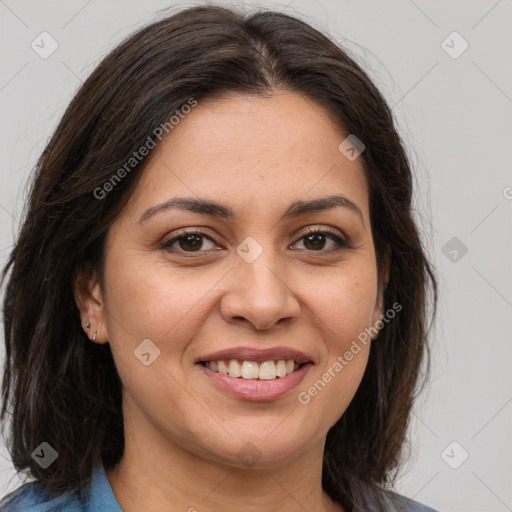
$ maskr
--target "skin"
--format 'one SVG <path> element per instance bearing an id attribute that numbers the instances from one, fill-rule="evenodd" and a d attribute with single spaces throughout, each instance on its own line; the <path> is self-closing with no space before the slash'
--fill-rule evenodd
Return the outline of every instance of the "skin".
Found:
<path id="1" fill-rule="evenodd" d="M 357 390 L 366 367 L 370 342 L 305 406 L 297 400 L 299 392 L 306 391 L 344 354 L 360 333 L 374 325 L 383 312 L 369 215 L 368 188 L 361 157 L 351 162 L 337 149 L 346 136 L 319 105 L 295 93 L 277 91 L 268 99 L 233 94 L 200 102 L 152 152 L 137 188 L 107 236 L 103 287 L 95 274 L 80 273 L 73 286 L 83 325 L 90 321 L 89 338 L 97 331 L 96 343 L 109 343 L 122 381 L 126 450 L 118 466 L 105 471 L 121 507 L 127 512 L 143 510 L 224 511 L 343 511 L 342 507 L 331 500 L 321 487 L 322 456 L 327 431 L 343 414 Z M 216 389 L 193 363 L 199 355 L 234 346 L 276 347 L 281 344 L 306 352 L 315 363 L 301 384 L 283 397 L 267 402 L 247 402 Z M 173 208 L 137 224 L 145 210 L 176 196 L 215 200 L 234 209 L 236 218 L 228 220 Z M 337 207 L 282 221 L 281 215 L 293 201 L 313 199 L 341 193 L 361 209 L 362 219 L 347 207 Z M 200 228 L 208 234 L 193 246 L 175 242 L 172 248 L 160 249 L 161 242 L 170 239 L 181 228 Z M 305 238 L 307 228 L 328 228 L 349 239 L 352 247 L 334 251 L 338 243 L 327 234 L 315 246 Z M 235 250 L 248 235 L 254 238 L 264 251 L 253 263 L 247 263 Z M 148 367 L 133 355 L 143 339 L 150 339 L 162 352 Z M 258 449 L 259 461 L 250 467 L 236 455 L 249 441 Z"/>

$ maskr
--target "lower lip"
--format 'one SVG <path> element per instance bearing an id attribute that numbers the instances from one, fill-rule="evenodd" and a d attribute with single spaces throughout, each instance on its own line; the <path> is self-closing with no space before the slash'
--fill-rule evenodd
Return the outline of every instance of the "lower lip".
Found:
<path id="1" fill-rule="evenodd" d="M 201 364 L 196 364 L 207 378 L 211 380 L 216 387 L 238 398 L 251 401 L 263 401 L 272 400 L 281 397 L 294 388 L 302 381 L 309 370 L 314 364 L 309 362 L 284 377 L 279 377 L 272 380 L 267 380 L 236 378 L 213 371 Z"/>

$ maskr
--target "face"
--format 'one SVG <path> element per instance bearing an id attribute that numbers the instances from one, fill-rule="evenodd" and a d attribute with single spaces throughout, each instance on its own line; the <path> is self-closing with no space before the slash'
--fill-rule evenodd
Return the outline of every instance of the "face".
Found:
<path id="1" fill-rule="evenodd" d="M 81 303 L 82 320 L 94 323 L 98 343 L 109 342 L 123 385 L 125 425 L 166 449 L 178 446 L 204 459 L 235 465 L 244 464 L 244 455 L 257 457 L 263 467 L 286 462 L 322 444 L 330 427 L 341 417 L 357 390 L 366 367 L 370 343 L 362 344 L 349 361 L 345 355 L 359 335 L 378 321 L 382 312 L 369 214 L 368 189 L 361 157 L 351 162 L 337 148 L 347 135 L 334 125 L 319 105 L 294 93 L 278 92 L 269 99 L 235 95 L 199 102 L 154 150 L 133 195 L 107 236 L 103 287 L 91 281 L 91 297 Z M 176 197 L 219 204 L 216 208 L 192 207 L 192 203 L 161 207 Z M 342 197 L 324 208 L 312 208 L 316 201 L 334 196 Z M 219 360 L 225 360 L 229 373 L 244 372 L 242 377 L 221 374 L 226 370 Z"/>

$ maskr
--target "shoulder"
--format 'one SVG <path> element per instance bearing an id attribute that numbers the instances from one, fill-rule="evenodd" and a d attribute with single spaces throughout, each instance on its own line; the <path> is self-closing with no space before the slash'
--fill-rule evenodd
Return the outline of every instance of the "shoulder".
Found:
<path id="1" fill-rule="evenodd" d="M 0 512 L 123 512 L 114 495 L 102 465 L 98 465 L 93 471 L 91 477 L 82 494 L 70 492 L 59 496 L 52 494 L 37 481 L 25 483 L 0 500 Z"/>
<path id="2" fill-rule="evenodd" d="M 394 512 L 437 512 L 436 510 L 431 508 L 426 505 L 420 503 L 404 496 L 396 493 L 392 493 L 388 498 L 390 506 L 390 510 Z"/>
<path id="3" fill-rule="evenodd" d="M 37 482 L 30 482 L 22 485 L 6 496 L 0 502 L 0 512 L 82 512 L 85 510 L 84 505 L 78 496 L 70 494 L 66 494 L 56 497 L 48 492 Z"/>

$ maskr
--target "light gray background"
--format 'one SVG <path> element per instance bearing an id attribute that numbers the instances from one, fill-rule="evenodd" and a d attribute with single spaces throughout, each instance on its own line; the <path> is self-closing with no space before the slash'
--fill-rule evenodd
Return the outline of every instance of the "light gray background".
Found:
<path id="1" fill-rule="evenodd" d="M 397 490 L 442 511 L 512 511 L 512 402 L 511 369 L 512 270 L 512 174 L 511 170 L 512 100 L 512 0 L 450 1 L 400 0 L 386 1 L 295 1 L 251 2 L 245 6 L 275 7 L 307 19 L 316 27 L 327 32 L 357 54 L 393 108 L 417 171 L 417 207 L 424 226 L 425 239 L 441 279 L 440 313 L 435 332 L 435 353 L 430 389 L 415 409 L 411 426 L 413 456 L 404 469 Z M 111 48 L 134 29 L 153 20 L 157 10 L 173 5 L 191 6 L 202 2 L 72 0 L 65 2 L 0 0 L 1 71 L 0 76 L 1 131 L 0 198 L 0 264 L 7 258 L 25 198 L 24 185 L 35 162 L 77 87 Z M 0 497 L 19 485 L 3 444 L 0 460 Z M 42 59 L 30 46 L 43 30 L 49 32 L 60 46 L 48 59 Z M 446 53 L 440 43 L 455 30 L 470 44 L 467 50 L 455 60 Z M 455 236 L 469 249 L 465 255 L 449 246 L 442 249 Z M 461 48 L 461 41 L 452 38 L 447 41 L 453 52 Z M 447 464 L 458 465 L 466 450 L 470 457 L 455 470 Z"/>

